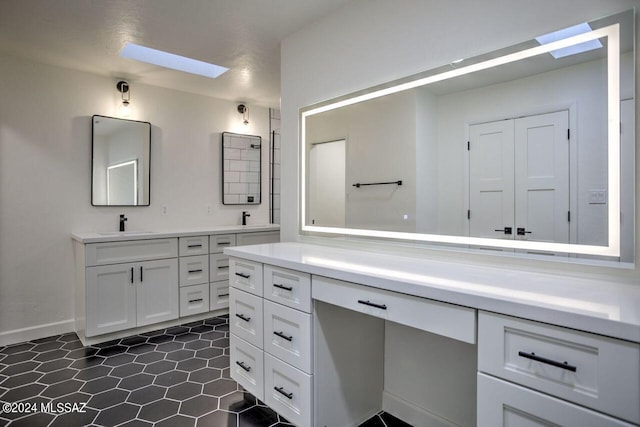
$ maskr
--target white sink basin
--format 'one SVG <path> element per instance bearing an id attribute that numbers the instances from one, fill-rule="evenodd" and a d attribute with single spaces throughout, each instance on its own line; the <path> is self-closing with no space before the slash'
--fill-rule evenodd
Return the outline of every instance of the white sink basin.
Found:
<path id="1" fill-rule="evenodd" d="M 96 234 L 107 236 L 118 236 L 120 235 L 125 236 L 138 235 L 151 234 L 155 232 L 149 231 L 125 231 L 123 232 L 115 231 L 113 232 L 99 232 Z"/>

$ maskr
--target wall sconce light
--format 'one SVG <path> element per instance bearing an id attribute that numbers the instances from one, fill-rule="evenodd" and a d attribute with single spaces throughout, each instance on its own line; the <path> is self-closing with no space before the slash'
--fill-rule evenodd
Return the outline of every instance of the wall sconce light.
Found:
<path id="1" fill-rule="evenodd" d="M 120 113 L 125 116 L 128 116 L 130 112 L 130 89 L 129 84 L 125 81 L 118 81 L 116 85 L 117 90 L 121 93 L 122 104 L 120 107 Z"/>
<path id="2" fill-rule="evenodd" d="M 249 111 L 248 107 L 243 104 L 239 104 L 237 108 L 238 112 L 243 115 L 243 123 L 246 125 L 250 124 L 249 123 Z"/>

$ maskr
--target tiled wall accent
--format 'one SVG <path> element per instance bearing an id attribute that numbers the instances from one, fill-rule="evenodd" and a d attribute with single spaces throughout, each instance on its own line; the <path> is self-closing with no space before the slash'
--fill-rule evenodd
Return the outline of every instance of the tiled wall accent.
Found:
<path id="1" fill-rule="evenodd" d="M 280 224 L 280 148 L 280 109 L 270 109 L 270 154 L 270 158 L 271 184 L 270 188 L 271 210 L 271 223 Z"/>
<path id="2" fill-rule="evenodd" d="M 258 204 L 261 202 L 260 197 L 260 180 L 261 138 L 252 136 L 228 134 L 225 134 L 223 140 L 224 172 L 224 203 L 227 204 Z"/>

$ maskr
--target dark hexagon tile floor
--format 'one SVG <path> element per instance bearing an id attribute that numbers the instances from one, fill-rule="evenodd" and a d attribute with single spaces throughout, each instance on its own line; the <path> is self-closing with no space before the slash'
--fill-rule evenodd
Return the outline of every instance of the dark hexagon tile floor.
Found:
<path id="1" fill-rule="evenodd" d="M 229 378 L 228 317 L 223 316 L 84 347 L 74 333 L 50 337 L 0 348 L 0 404 L 13 404 L 13 411 L 0 410 L 0 427 L 114 426 L 245 427 L 282 427 L 291 425 Z"/>
<path id="2" fill-rule="evenodd" d="M 50 337 L 0 348 L 0 427 L 72 427 L 76 426 L 177 427 L 283 427 L 292 425 L 246 391 L 229 377 L 229 363 L 228 316 L 222 316 L 85 347 L 74 333 Z M 408 425 L 384 413 L 380 413 L 364 423 L 360 427 L 404 427 Z"/>

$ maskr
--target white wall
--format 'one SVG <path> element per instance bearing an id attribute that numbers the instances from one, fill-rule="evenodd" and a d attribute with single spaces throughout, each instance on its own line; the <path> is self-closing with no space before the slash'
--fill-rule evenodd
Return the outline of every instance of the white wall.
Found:
<path id="1" fill-rule="evenodd" d="M 307 144 L 346 139 L 346 226 L 350 228 L 368 228 L 415 232 L 416 192 L 416 157 L 416 102 L 414 94 L 408 91 L 307 117 Z M 353 184 L 360 183 L 393 182 L 403 180 L 402 186 L 391 185 L 371 186 L 356 188 Z"/>
<path id="2" fill-rule="evenodd" d="M 132 119 L 152 122 L 151 183 L 151 207 L 124 208 L 90 207 L 91 115 L 116 116 L 120 96 L 115 87 L 116 80 L 1 55 L 0 60 L 0 184 L 0 345 L 20 337 L 35 337 L 71 330 L 74 313 L 74 265 L 70 233 L 74 231 L 96 231 L 117 230 L 119 213 L 128 216 L 127 229 L 158 230 L 241 223 L 241 210 L 251 211 L 250 223 L 269 223 L 268 202 L 257 206 L 221 206 L 221 170 L 220 148 L 221 132 L 228 131 L 262 136 L 264 142 L 269 140 L 268 109 L 252 106 L 251 124 L 244 127 L 235 103 L 131 82 Z M 268 198 L 268 155 L 263 154 L 262 198 Z M 167 206 L 167 215 L 161 215 L 161 206 Z M 207 205 L 212 205 L 212 215 L 207 215 Z"/>
<path id="3" fill-rule="evenodd" d="M 622 11 L 638 5 L 634 0 L 569 0 L 561 2 L 550 0 L 494 0 L 479 2 L 468 0 L 441 2 L 434 0 L 354 0 L 336 12 L 286 38 L 282 44 L 282 184 L 282 240 L 326 241 L 318 238 L 301 237 L 298 232 L 298 114 L 299 108 L 449 63 L 457 59 L 475 56 L 580 22 Z M 486 255 L 423 250 L 423 254 L 485 264 L 507 266 L 536 271 L 554 271 L 577 276 L 600 276 L 614 281 L 640 283 L 640 270 L 577 266 L 569 264 Z M 640 254 L 638 232 L 636 231 L 636 262 Z M 638 174 L 636 174 L 636 200 L 640 200 L 638 193 Z M 346 245 L 358 245 L 349 241 Z"/>

